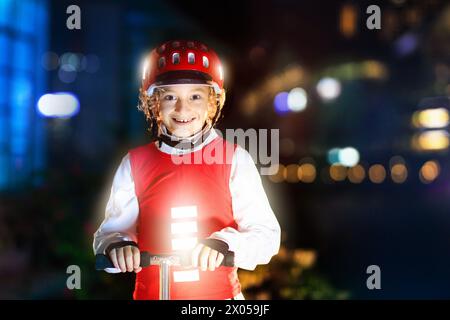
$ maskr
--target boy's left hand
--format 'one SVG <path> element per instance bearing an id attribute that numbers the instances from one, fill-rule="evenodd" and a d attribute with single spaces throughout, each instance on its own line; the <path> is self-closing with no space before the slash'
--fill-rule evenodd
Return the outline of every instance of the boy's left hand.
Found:
<path id="1" fill-rule="evenodd" d="M 200 243 L 193 249 L 191 257 L 192 261 L 192 265 L 195 267 L 199 266 L 202 271 L 207 271 L 205 270 L 213 271 L 220 266 L 224 258 L 223 254 Z"/>

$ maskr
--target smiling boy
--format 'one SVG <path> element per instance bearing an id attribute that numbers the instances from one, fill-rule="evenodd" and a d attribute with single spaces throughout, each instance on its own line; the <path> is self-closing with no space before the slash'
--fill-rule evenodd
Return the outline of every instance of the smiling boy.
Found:
<path id="1" fill-rule="evenodd" d="M 137 272 L 134 299 L 158 299 L 158 269 L 154 266 L 142 269 L 140 265 L 140 251 L 147 251 L 153 254 L 168 254 L 181 250 L 190 250 L 192 267 L 188 268 L 172 267 L 171 299 L 243 299 L 236 268 L 252 270 L 259 264 L 266 264 L 278 252 L 280 243 L 280 226 L 270 206 L 254 162 L 246 150 L 221 138 L 214 128 L 220 116 L 225 99 L 222 65 L 215 52 L 204 44 L 194 41 L 169 41 L 159 46 L 150 53 L 143 76 L 139 109 L 144 112 L 155 141 L 131 150 L 125 156 L 115 174 L 104 220 L 94 236 L 94 253 L 108 254 L 115 267 L 108 272 Z M 192 156 L 231 148 L 232 153 L 223 152 L 223 160 L 212 164 L 202 163 L 198 164 L 174 163 L 173 158 L 180 156 Z M 227 251 L 234 252 L 235 267 L 220 266 Z"/>

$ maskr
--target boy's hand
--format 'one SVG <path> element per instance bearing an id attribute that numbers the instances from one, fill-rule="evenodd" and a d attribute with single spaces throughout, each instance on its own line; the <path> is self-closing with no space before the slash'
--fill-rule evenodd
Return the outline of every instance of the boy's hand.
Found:
<path id="1" fill-rule="evenodd" d="M 207 270 L 213 271 L 220 266 L 224 258 L 223 254 L 204 245 L 200 243 L 196 245 L 196 246 L 192 252 L 191 258 L 192 260 L 192 265 L 195 267 L 199 266 L 203 272 Z"/>
<path id="2" fill-rule="evenodd" d="M 143 267 L 140 267 L 140 252 L 138 247 L 129 245 L 130 246 L 119 247 L 121 248 L 115 248 L 110 251 L 110 258 L 113 263 L 115 267 L 121 270 L 121 272 L 133 272 L 137 273 L 141 271 Z"/>

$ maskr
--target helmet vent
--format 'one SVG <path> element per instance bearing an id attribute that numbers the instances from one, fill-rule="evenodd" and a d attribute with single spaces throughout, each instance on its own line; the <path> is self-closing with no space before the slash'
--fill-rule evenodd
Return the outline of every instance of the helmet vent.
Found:
<path id="1" fill-rule="evenodd" d="M 189 53 L 188 54 L 188 63 L 191 64 L 195 64 L 195 54 L 191 52 Z"/>
<path id="2" fill-rule="evenodd" d="M 178 53 L 173 53 L 172 58 L 172 63 L 175 64 L 179 64 L 180 62 L 180 54 Z"/>
<path id="3" fill-rule="evenodd" d="M 160 57 L 158 61 L 158 66 L 160 69 L 164 68 L 166 64 L 165 59 L 165 57 Z"/>
<path id="4" fill-rule="evenodd" d="M 203 56 L 203 67 L 208 68 L 209 66 L 209 61 L 207 57 L 205 56 Z"/>

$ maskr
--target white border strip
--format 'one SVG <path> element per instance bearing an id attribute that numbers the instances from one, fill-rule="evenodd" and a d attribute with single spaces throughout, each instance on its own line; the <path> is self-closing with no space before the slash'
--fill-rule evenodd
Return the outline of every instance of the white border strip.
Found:
<path id="1" fill-rule="evenodd" d="M 171 215 L 172 219 L 177 219 L 188 218 L 197 217 L 197 206 L 183 206 L 181 207 L 175 207 L 171 208 Z"/>

